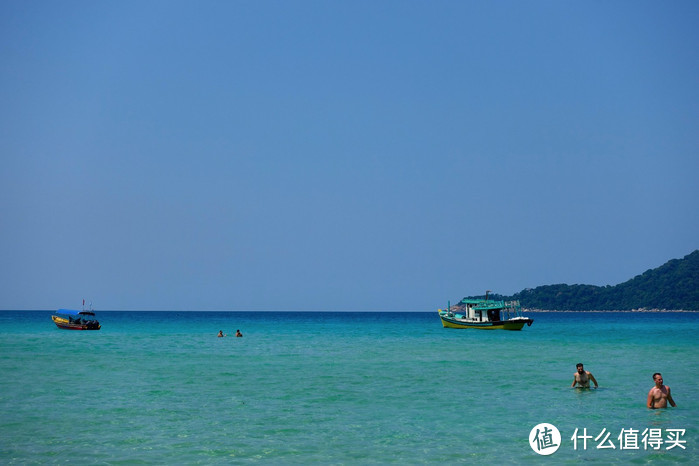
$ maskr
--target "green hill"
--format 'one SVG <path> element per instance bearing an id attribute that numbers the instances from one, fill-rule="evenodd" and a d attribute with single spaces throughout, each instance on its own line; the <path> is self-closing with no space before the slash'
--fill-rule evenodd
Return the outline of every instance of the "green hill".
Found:
<path id="1" fill-rule="evenodd" d="M 699 250 L 696 250 L 682 259 L 674 259 L 657 268 L 649 270 L 623 283 L 613 286 L 575 285 L 560 284 L 540 286 L 532 289 L 526 289 L 512 296 L 490 295 L 494 299 L 518 299 L 523 307 L 529 309 L 582 311 L 587 310 L 620 310 L 649 309 L 684 310 L 699 310 Z"/>

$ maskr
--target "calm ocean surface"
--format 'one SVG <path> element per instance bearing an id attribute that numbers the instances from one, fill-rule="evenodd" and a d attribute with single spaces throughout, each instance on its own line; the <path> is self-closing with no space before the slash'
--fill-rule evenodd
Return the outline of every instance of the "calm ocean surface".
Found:
<path id="1" fill-rule="evenodd" d="M 657 463 L 699 464 L 699 313 L 528 313 L 536 322 L 520 332 L 442 329 L 437 313 L 227 312 L 99 312 L 102 330 L 79 332 L 60 330 L 50 321 L 50 312 L 4 312 L 0 313 L 0 464 L 54 463 L 263 464 L 504 463 Z M 539 456 L 528 444 L 531 428 L 543 422 L 555 425 L 563 436 L 558 451 L 549 457 Z M 655 371 L 661 372 L 679 407 L 650 411 L 644 405 Z M 583 362 L 601 384 L 599 391 L 570 389 L 576 362 Z M 665 442 L 659 450 L 644 449 L 640 433 L 647 428 L 658 429 Z M 668 448 L 671 429 L 685 429 L 682 447 Z M 576 428 L 592 436 L 584 450 L 580 439 L 576 450 L 571 439 Z M 622 429 L 638 429 L 636 451 L 631 434 L 619 441 Z M 215 338 L 219 329 L 230 335 L 240 328 L 245 337 Z"/>

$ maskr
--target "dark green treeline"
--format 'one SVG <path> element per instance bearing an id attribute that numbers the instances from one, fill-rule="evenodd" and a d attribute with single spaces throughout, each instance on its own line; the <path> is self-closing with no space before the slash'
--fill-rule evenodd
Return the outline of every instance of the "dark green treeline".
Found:
<path id="1" fill-rule="evenodd" d="M 518 299 L 523 307 L 530 309 L 583 311 L 588 310 L 629 310 L 638 309 L 699 310 L 699 249 L 681 259 L 674 259 L 657 268 L 649 270 L 623 283 L 614 286 L 574 285 L 561 284 L 540 286 L 532 289 L 526 289 L 512 296 L 490 295 L 490 298 L 507 300 Z M 481 296 L 467 298 L 483 298 Z"/>

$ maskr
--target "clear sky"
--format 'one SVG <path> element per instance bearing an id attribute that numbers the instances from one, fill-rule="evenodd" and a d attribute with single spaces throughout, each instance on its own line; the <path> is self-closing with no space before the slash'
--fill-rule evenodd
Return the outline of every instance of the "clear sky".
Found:
<path id="1" fill-rule="evenodd" d="M 699 1 L 613 1 L 37 1 L 0 1 L 0 309 L 50 309 L 80 306 L 84 297 L 98 309 L 155 310 L 431 310 L 487 289 L 503 294 L 552 283 L 613 285 L 699 249 Z"/>

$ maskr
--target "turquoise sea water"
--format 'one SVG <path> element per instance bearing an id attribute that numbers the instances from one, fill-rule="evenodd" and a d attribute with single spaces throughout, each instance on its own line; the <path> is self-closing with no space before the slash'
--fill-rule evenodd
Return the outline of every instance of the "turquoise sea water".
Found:
<path id="1" fill-rule="evenodd" d="M 699 463 L 699 355 L 699 313 L 529 313 L 535 323 L 520 332 L 443 329 L 436 313 L 222 312 L 98 312 L 102 330 L 81 332 L 58 330 L 50 319 L 50 312 L 5 312 L 0 312 L 0 464 L 57 463 L 264 464 L 506 463 L 555 464 L 600 463 Z M 544 421 L 557 427 L 563 436 L 558 451 L 548 457 L 537 455 L 528 443 L 531 429 Z M 661 371 L 679 407 L 654 411 L 644 408 L 655 371 Z M 644 449 L 640 433 L 647 428 L 658 429 L 665 440 L 671 429 L 685 429 L 683 448 Z M 576 362 L 583 362 L 601 384 L 599 391 L 570 389 Z M 621 429 L 637 429 L 638 450 L 620 448 Z M 576 428 L 592 436 L 585 450 L 570 439 Z M 219 329 L 230 335 L 240 328 L 245 337 L 215 338 Z M 593 439 L 605 431 L 611 434 L 607 443 Z M 615 448 L 597 449 L 612 442 Z"/>

